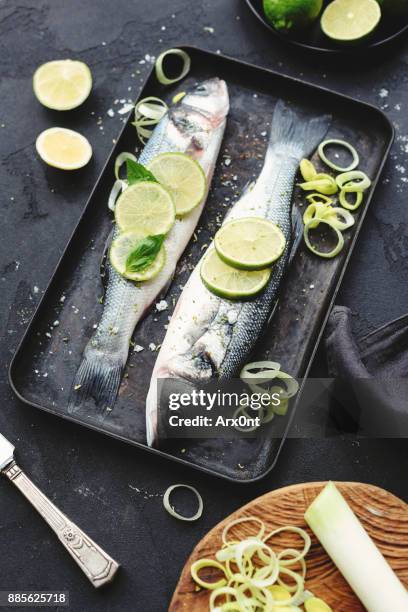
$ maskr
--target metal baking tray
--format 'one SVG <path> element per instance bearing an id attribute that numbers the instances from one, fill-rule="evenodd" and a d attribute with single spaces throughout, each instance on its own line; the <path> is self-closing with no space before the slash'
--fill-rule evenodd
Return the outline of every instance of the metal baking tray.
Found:
<path id="1" fill-rule="evenodd" d="M 334 260 L 322 260 L 300 246 L 281 289 L 278 307 L 255 351 L 255 358 L 267 357 L 281 362 L 284 370 L 299 378 L 306 377 L 365 216 L 376 184 L 393 140 L 393 128 L 384 114 L 374 107 L 342 95 L 269 70 L 193 47 L 183 47 L 192 57 L 192 70 L 185 81 L 169 88 L 159 85 L 152 70 L 140 93 L 140 97 L 152 95 L 171 100 L 174 94 L 199 80 L 216 75 L 225 79 L 229 88 L 231 107 L 224 139 L 208 200 L 199 225 L 198 241 L 192 240 L 178 265 L 176 275 L 166 298 L 171 308 L 159 313 L 152 310 L 135 330 L 134 342 L 147 348 L 141 353 L 131 353 L 115 407 L 102 423 L 93 418 L 67 414 L 66 408 L 71 385 L 85 346 L 103 309 L 98 300 L 103 291 L 100 275 L 100 261 L 113 222 L 107 207 L 107 200 L 113 181 L 114 160 L 120 152 L 136 149 L 136 133 L 129 117 L 90 196 L 89 200 L 15 354 L 9 372 L 12 388 L 19 398 L 28 404 L 122 440 L 161 456 L 237 482 L 250 482 L 264 477 L 275 465 L 296 407 L 290 409 L 281 434 L 272 440 L 248 439 L 237 441 L 215 439 L 197 440 L 172 440 L 158 450 L 148 448 L 145 443 L 145 399 L 151 373 L 157 354 L 148 349 L 149 343 L 160 344 L 164 336 L 167 319 L 190 272 L 191 264 L 196 263 L 222 217 L 248 181 L 257 175 L 263 161 L 270 121 L 276 100 L 283 99 L 314 113 L 330 112 L 333 118 L 328 136 L 352 141 L 360 151 L 361 167 L 374 181 L 356 218 L 356 225 L 347 233 L 346 246 Z M 295 205 L 305 198 L 295 189 Z M 50 331 L 56 318 L 60 324 Z M 232 161 L 225 165 L 225 154 Z M 236 185 L 235 193 L 230 184 Z"/>

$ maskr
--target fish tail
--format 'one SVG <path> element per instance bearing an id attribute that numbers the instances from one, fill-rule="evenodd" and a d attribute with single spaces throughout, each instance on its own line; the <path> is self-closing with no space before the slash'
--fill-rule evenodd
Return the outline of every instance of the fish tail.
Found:
<path id="1" fill-rule="evenodd" d="M 299 159 L 309 156 L 323 139 L 329 127 L 331 120 L 331 114 L 326 114 L 313 117 L 299 109 L 295 109 L 280 99 L 276 104 L 273 116 L 268 151 L 275 150 L 277 145 L 283 145 L 291 148 L 293 152 Z"/>
<path id="2" fill-rule="evenodd" d="M 289 254 L 289 265 L 291 264 L 299 246 L 303 238 L 303 231 L 304 225 L 303 220 L 303 216 L 299 207 L 294 205 L 292 208 L 292 241 Z"/>
<path id="3" fill-rule="evenodd" d="M 93 351 L 85 355 L 82 362 L 77 371 L 72 387 L 68 404 L 68 413 L 72 414 L 79 411 L 90 399 L 94 400 L 95 404 L 102 414 L 112 409 L 115 403 L 122 377 L 123 363 L 119 358 L 116 360 L 101 353 Z"/>

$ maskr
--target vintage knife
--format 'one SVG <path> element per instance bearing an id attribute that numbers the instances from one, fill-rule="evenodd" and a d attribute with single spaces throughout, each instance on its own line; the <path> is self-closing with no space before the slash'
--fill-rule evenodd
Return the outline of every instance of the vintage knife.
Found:
<path id="1" fill-rule="evenodd" d="M 119 568 L 119 564 L 108 555 L 90 538 L 63 514 L 30 480 L 16 463 L 14 459 L 14 447 L 5 437 L 0 434 L 0 470 L 23 494 L 31 503 L 54 531 L 61 542 L 95 587 L 99 587 L 111 581 Z"/>

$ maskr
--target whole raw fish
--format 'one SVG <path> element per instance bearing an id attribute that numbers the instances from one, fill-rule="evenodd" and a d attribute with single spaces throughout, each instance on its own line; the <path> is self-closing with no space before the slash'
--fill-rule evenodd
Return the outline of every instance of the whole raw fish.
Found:
<path id="1" fill-rule="evenodd" d="M 176 220 L 166 239 L 166 263 L 158 276 L 151 280 L 137 284 L 126 280 L 108 264 L 109 281 L 106 292 L 102 317 L 94 334 L 86 346 L 83 359 L 74 380 L 68 410 L 75 413 L 87 398 L 93 397 L 97 406 L 103 411 L 113 407 L 117 394 L 128 355 L 130 341 L 136 325 L 159 295 L 163 293 L 171 281 L 178 261 L 194 231 L 206 201 L 205 196 L 203 201 L 187 215 Z M 157 155 L 164 152 L 184 152 L 199 162 L 206 174 L 208 190 L 224 133 L 229 106 L 228 90 L 225 82 L 217 78 L 212 78 L 199 84 L 185 95 L 180 104 L 172 107 L 157 126 L 139 158 L 139 163 L 146 164 Z"/>
<path id="2" fill-rule="evenodd" d="M 257 180 L 241 197 L 231 209 L 224 222 L 243 217 L 262 217 L 279 225 L 287 239 L 284 253 L 274 265 L 268 285 L 257 297 L 246 301 L 234 301 L 217 297 L 206 288 L 200 277 L 201 260 L 192 273 L 178 301 L 154 368 L 146 404 L 147 439 L 149 446 L 155 442 L 157 434 L 158 379 L 177 378 L 193 383 L 204 382 L 216 377 L 221 379 L 231 377 L 237 374 L 251 352 L 269 317 L 277 298 L 280 284 L 285 272 L 290 255 L 292 239 L 292 194 L 295 177 L 300 160 L 312 152 L 325 135 L 331 118 L 327 115 L 314 118 L 301 116 L 282 102 L 278 102 L 273 115 L 270 138 L 263 168 Z M 207 249 L 214 248 L 212 243 Z"/>

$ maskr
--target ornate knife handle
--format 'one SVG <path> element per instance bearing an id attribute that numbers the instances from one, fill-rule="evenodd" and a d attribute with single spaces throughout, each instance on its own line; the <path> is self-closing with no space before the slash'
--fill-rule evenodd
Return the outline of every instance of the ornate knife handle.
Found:
<path id="1" fill-rule="evenodd" d="M 3 472 L 15 485 L 31 503 L 54 531 L 61 542 L 94 586 L 99 587 L 111 581 L 120 565 L 108 555 L 90 538 L 72 522 L 34 485 L 17 464 L 14 461 L 3 469 Z"/>

